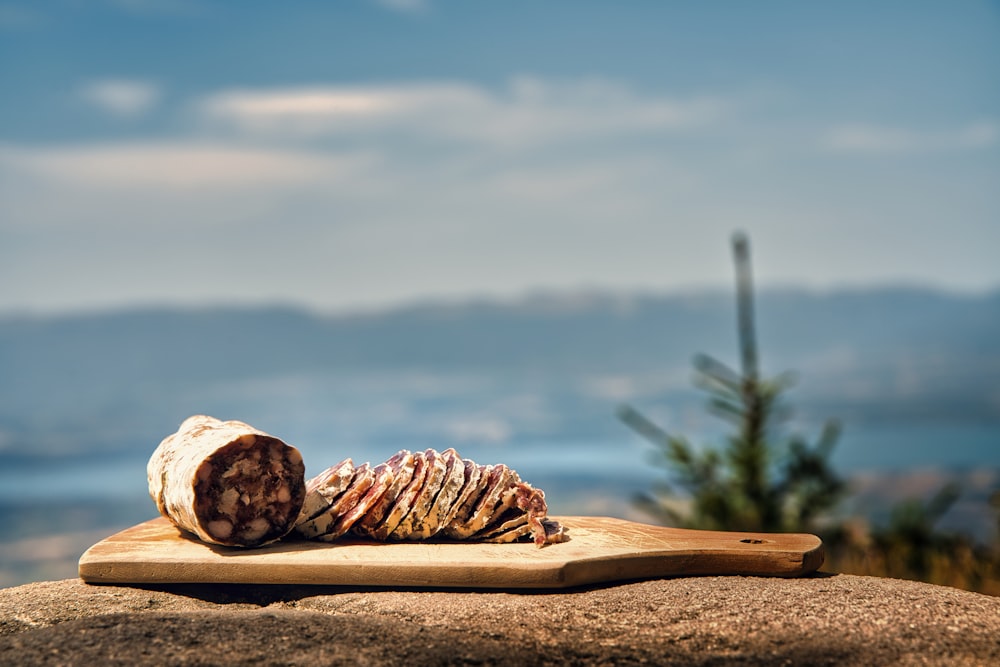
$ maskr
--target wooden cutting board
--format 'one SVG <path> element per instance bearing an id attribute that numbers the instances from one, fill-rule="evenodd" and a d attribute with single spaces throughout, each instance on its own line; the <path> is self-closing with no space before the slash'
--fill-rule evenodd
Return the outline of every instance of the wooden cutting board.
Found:
<path id="1" fill-rule="evenodd" d="M 291 540 L 253 549 L 230 548 L 207 544 L 178 530 L 164 518 L 154 519 L 125 530 L 95 544 L 79 560 L 79 576 L 88 583 L 158 584 L 181 583 L 303 584 L 400 587 L 521 588 L 561 588 L 596 583 L 684 575 L 730 574 L 796 577 L 815 571 L 824 562 L 821 539 L 809 534 L 759 534 L 689 530 L 652 526 L 611 517 L 552 517 L 567 527 L 570 541 L 539 548 L 530 543 L 498 544 L 435 541 L 385 543 L 346 538 L 333 543 Z"/>

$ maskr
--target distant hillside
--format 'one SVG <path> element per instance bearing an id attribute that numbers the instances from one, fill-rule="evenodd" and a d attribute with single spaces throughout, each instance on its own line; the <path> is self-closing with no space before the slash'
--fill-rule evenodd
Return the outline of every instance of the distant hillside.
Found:
<path id="1" fill-rule="evenodd" d="M 689 386 L 691 356 L 703 351 L 732 364 L 736 354 L 733 299 L 723 292 L 658 295 L 551 295 L 518 301 L 416 306 L 374 314 L 326 316 L 292 308 L 202 309 L 149 309 L 55 317 L 0 316 L 0 453 L 63 455 L 83 451 L 117 451 L 175 426 L 183 410 L 204 405 L 238 409 L 252 387 L 267 386 L 271 399 L 292 379 L 319 378 L 343 383 L 324 398 L 325 384 L 308 385 L 311 399 L 333 411 L 354 399 L 361 405 L 372 388 L 357 381 L 363 377 L 483 378 L 517 387 L 510 395 L 538 390 L 572 395 L 581 386 L 609 388 L 586 400 L 639 399 Z M 757 317 L 765 372 L 798 371 L 803 380 L 795 402 L 840 414 L 1000 420 L 1000 291 L 982 296 L 958 296 L 920 289 L 884 289 L 867 291 L 766 291 L 758 296 Z M 581 405 L 568 398 L 551 403 L 557 413 L 545 422 L 548 435 L 570 426 Z M 405 401 L 421 396 L 422 385 L 396 384 L 392 400 Z M 471 411 L 487 412 L 470 391 L 459 387 L 452 392 Z M 434 395 L 443 404 L 453 395 L 443 390 Z M 427 402 L 421 409 L 445 409 Z"/>

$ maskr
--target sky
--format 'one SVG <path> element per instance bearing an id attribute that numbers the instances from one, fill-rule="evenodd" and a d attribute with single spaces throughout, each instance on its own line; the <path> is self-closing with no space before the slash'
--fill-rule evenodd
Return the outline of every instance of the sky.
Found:
<path id="1" fill-rule="evenodd" d="M 216 305 L 287 302 L 325 311 L 382 308 L 415 301 L 516 297 L 540 290 L 670 291 L 731 286 L 730 237 L 738 229 L 751 236 L 757 285 L 834 289 L 909 284 L 961 292 L 1000 288 L 1000 3 L 995 1 L 757 2 L 347 0 L 286 2 L 201 0 L 0 0 L 0 312 L 58 313 L 148 305 Z"/>

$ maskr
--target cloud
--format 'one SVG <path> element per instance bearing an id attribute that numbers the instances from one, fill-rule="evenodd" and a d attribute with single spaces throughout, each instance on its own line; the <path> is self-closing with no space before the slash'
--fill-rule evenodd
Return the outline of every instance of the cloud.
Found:
<path id="1" fill-rule="evenodd" d="M 215 190 L 235 191 L 259 188 L 279 188 L 290 185 L 329 183 L 350 173 L 358 173 L 369 160 L 363 155 L 335 156 L 297 151 L 252 148 L 210 143 L 150 143 L 97 144 L 72 147 L 42 148 L 0 147 L 0 169 L 10 177 L 32 178 L 63 186 L 100 190 L 159 191 L 165 194 Z"/>
<path id="2" fill-rule="evenodd" d="M 438 88 L 428 91 L 333 88 L 301 88 L 272 91 L 229 91 L 212 95 L 201 103 L 201 111 L 211 118 L 229 122 L 249 131 L 272 132 L 316 133 L 335 130 L 340 124 L 357 118 L 370 120 L 386 114 L 398 113 L 403 110 L 419 108 L 428 95 L 442 100 L 451 96 L 451 102 L 462 104 L 464 91 Z"/>
<path id="3" fill-rule="evenodd" d="M 997 122 L 982 121 L 951 130 L 929 131 L 918 131 L 904 128 L 869 125 L 844 125 L 831 130 L 823 137 L 822 146 L 829 152 L 848 154 L 868 154 L 875 155 L 964 150 L 977 150 L 991 147 L 997 144 L 1000 137 L 1000 126 Z"/>
<path id="4" fill-rule="evenodd" d="M 89 103 L 108 113 L 118 117 L 129 118 L 140 116 L 151 110 L 161 97 L 161 90 L 157 85 L 145 81 L 118 79 L 106 79 L 87 83 L 82 86 L 80 93 L 82 98 Z"/>
<path id="5" fill-rule="evenodd" d="M 355 136 L 359 133 L 395 132 L 411 138 L 457 141 L 508 147 L 520 147 L 565 140 L 592 139 L 618 135 L 671 132 L 693 129 L 717 122 L 728 110 L 728 104 L 717 98 L 674 99 L 656 95 L 643 95 L 621 84 L 600 80 L 586 80 L 561 83 L 520 76 L 498 91 L 466 83 L 433 83 L 372 86 L 325 86 L 290 89 L 229 90 L 208 96 L 197 105 L 200 113 L 209 121 L 252 134 L 290 137 Z"/>

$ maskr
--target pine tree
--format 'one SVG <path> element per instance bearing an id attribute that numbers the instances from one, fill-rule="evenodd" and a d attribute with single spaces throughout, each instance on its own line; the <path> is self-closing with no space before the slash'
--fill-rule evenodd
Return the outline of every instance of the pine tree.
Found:
<path id="1" fill-rule="evenodd" d="M 845 486 L 828 461 L 839 435 L 839 423 L 827 420 L 814 447 L 799 437 L 781 438 L 778 426 L 789 414 L 780 398 L 793 382 L 789 372 L 767 380 L 760 376 L 754 320 L 753 288 L 748 238 L 738 233 L 733 239 L 737 288 L 737 316 L 741 366 L 739 373 L 705 353 L 695 357 L 696 384 L 709 394 L 708 410 L 733 424 L 734 430 L 722 452 L 710 447 L 697 450 L 684 438 L 666 432 L 630 405 L 619 409 L 620 420 L 657 447 L 655 463 L 668 471 L 668 482 L 636 497 L 636 505 L 662 522 L 692 528 L 752 531 L 812 531 L 817 517 L 834 508 L 844 494 Z M 677 486 L 690 496 L 689 509 L 684 513 L 677 504 Z"/>

